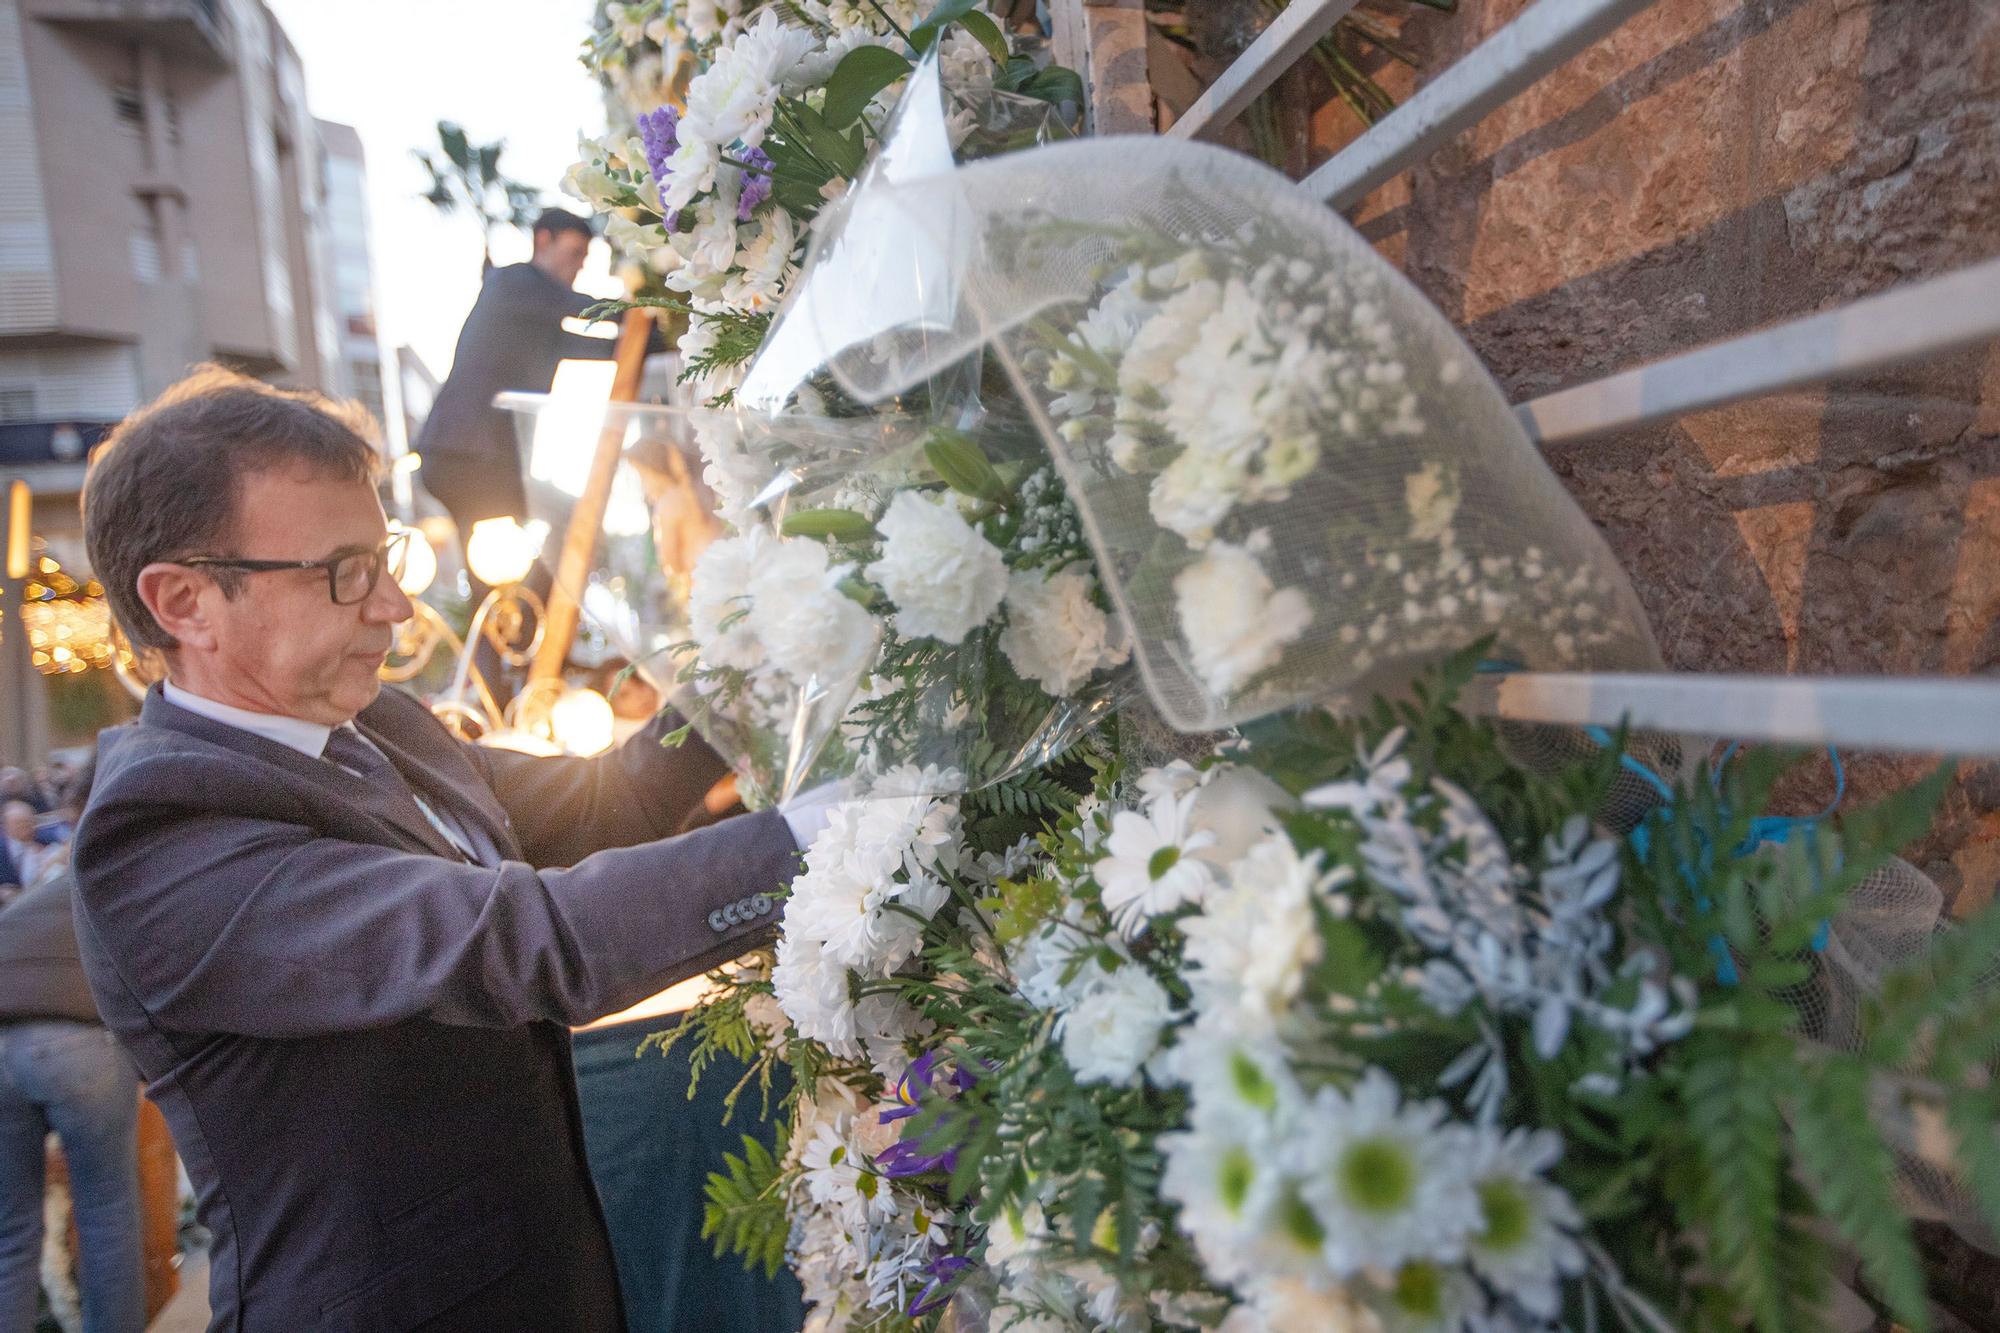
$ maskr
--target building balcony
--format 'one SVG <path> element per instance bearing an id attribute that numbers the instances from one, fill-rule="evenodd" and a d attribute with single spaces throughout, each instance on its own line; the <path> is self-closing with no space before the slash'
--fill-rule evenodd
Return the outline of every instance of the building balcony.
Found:
<path id="1" fill-rule="evenodd" d="M 38 495 L 65 495 L 79 492 L 86 470 L 87 452 L 101 442 L 116 422 L 96 421 L 48 421 L 0 423 L 0 481 L 27 480 Z"/>
<path id="2" fill-rule="evenodd" d="M 27 0 L 26 11 L 30 16 L 52 24 L 93 30 L 104 36 L 156 45 L 171 55 L 221 67 L 234 63 L 223 0 Z"/>

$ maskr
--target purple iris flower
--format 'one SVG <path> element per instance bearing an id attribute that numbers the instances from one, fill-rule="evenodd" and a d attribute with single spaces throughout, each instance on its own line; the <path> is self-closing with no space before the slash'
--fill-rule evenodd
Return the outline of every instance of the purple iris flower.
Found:
<path id="1" fill-rule="evenodd" d="M 773 162 L 760 148 L 745 148 L 738 159 L 745 168 L 738 204 L 738 221 L 749 221 L 756 207 L 771 195 L 773 184 L 772 180 Z"/>
<path id="2" fill-rule="evenodd" d="M 932 1094 L 949 1096 L 954 1092 L 968 1091 L 977 1081 L 971 1072 L 962 1066 L 954 1069 L 947 1080 L 950 1091 L 941 1094 L 933 1081 L 940 1052 L 930 1051 L 922 1055 L 907 1068 L 894 1091 L 894 1098 L 900 1104 L 879 1114 L 879 1123 L 887 1124 L 916 1115 L 925 1097 Z M 920 1140 L 900 1140 L 876 1155 L 875 1166 L 888 1178 L 897 1179 L 937 1170 L 952 1171 L 958 1158 L 955 1147 L 934 1153 L 925 1151 L 925 1144 Z"/>
<path id="3" fill-rule="evenodd" d="M 667 175 L 666 162 L 678 148 L 678 125 L 681 112 L 669 105 L 637 116 L 637 124 L 651 174 L 655 182 L 663 184 Z"/>
<path id="4" fill-rule="evenodd" d="M 962 1256 L 947 1254 L 933 1259 L 920 1271 L 929 1276 L 930 1280 L 908 1307 L 907 1313 L 913 1318 L 933 1312 L 945 1304 L 954 1290 L 958 1277 L 967 1269 L 973 1266 L 972 1261 Z"/>

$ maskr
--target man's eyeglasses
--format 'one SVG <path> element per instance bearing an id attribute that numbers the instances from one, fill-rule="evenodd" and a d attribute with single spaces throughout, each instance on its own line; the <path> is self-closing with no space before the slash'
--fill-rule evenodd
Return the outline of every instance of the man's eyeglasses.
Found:
<path id="1" fill-rule="evenodd" d="M 174 563 L 195 567 L 225 568 L 254 573 L 293 570 L 322 570 L 326 573 L 330 598 L 335 605 L 353 605 L 366 600 L 377 587 L 385 570 L 395 577 L 400 576 L 411 533 L 406 529 L 392 533 L 379 547 L 370 550 L 348 550 L 317 561 L 284 561 L 201 556 L 187 558 Z"/>

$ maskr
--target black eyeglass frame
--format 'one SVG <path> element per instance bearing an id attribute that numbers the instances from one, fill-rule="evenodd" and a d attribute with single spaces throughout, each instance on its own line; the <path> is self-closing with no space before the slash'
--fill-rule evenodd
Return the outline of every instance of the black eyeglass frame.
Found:
<path id="1" fill-rule="evenodd" d="M 367 600 L 379 585 L 382 575 L 401 552 L 411 536 L 410 530 L 403 529 L 393 533 L 379 546 L 371 550 L 343 550 L 323 559 L 310 561 L 284 561 L 210 556 L 195 556 L 172 562 L 191 567 L 224 568 L 254 573 L 302 570 L 322 570 L 326 573 L 329 597 L 334 605 L 356 605 Z M 370 561 L 366 586 L 359 596 L 343 601 L 338 592 L 338 572 L 341 565 L 356 558 Z"/>

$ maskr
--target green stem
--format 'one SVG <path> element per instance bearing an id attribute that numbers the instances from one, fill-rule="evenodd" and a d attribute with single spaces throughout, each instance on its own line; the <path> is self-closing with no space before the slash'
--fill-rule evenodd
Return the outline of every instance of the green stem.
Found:
<path id="1" fill-rule="evenodd" d="M 888 13 L 879 0 L 869 0 L 871 7 L 875 9 L 895 33 L 909 46 L 914 50 L 914 45 L 908 33 L 901 28 Z"/>

